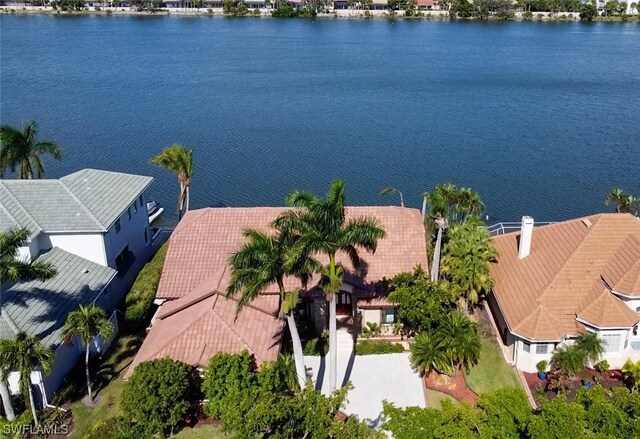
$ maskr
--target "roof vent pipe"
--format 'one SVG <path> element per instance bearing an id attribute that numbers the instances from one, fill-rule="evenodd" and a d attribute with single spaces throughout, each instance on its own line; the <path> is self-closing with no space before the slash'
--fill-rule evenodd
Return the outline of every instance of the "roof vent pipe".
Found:
<path id="1" fill-rule="evenodd" d="M 519 244 L 518 257 L 519 259 L 523 259 L 527 257 L 530 253 L 531 249 L 532 236 L 534 224 L 534 218 L 527 216 L 523 216 L 521 224 L 521 231 Z"/>

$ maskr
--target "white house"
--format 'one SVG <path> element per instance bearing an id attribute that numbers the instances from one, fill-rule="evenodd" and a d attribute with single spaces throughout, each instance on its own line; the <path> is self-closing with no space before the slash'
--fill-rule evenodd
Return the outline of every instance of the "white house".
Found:
<path id="1" fill-rule="evenodd" d="M 3 285 L 0 324 L 0 338 L 11 338 L 19 330 L 39 337 L 55 351 L 56 357 L 52 373 L 44 378 L 37 370 L 32 376 L 33 384 L 37 386 L 45 404 L 80 357 L 83 350 L 82 346 L 62 342 L 61 330 L 67 315 L 81 304 L 95 303 L 105 309 L 115 322 L 114 310 L 123 297 L 138 271 L 152 253 L 153 245 L 146 204 L 146 192 L 153 179 L 149 177 L 90 169 L 86 169 L 55 180 L 0 180 L 0 232 L 25 227 L 30 234 L 27 245 L 19 249 L 19 257 L 25 260 L 50 263 L 57 271 L 56 276 L 48 281 L 36 281 Z M 15 373 L 10 379 L 11 390 L 17 392 L 17 377 Z M 98 350 L 102 347 L 97 343 L 93 348 Z"/>
<path id="2" fill-rule="evenodd" d="M 493 237 L 493 243 L 500 254 L 491 269 L 495 284 L 488 302 L 503 342 L 509 349 L 511 360 L 516 367 L 527 372 L 535 372 L 537 363 L 542 360 L 550 360 L 554 350 L 559 344 L 570 343 L 576 336 L 585 331 L 596 332 L 604 342 L 605 353 L 602 358 L 607 360 L 612 368 L 620 368 L 627 359 L 640 360 L 640 335 L 637 330 L 640 316 L 640 219 L 630 214 L 600 214 L 534 228 L 533 218 L 523 217 L 520 231 Z"/>

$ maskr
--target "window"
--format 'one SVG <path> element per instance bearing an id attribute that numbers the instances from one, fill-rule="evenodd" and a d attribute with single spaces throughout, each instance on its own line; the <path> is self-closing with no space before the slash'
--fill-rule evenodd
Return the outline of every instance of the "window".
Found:
<path id="1" fill-rule="evenodd" d="M 140 207 L 143 207 L 143 195 L 140 195 L 139 200 Z"/>
<path id="2" fill-rule="evenodd" d="M 131 208 L 128 208 L 127 210 L 128 216 L 128 220 L 131 220 L 132 217 Z"/>
<path id="3" fill-rule="evenodd" d="M 530 343 L 526 342 L 527 341 L 522 341 L 522 347 L 524 352 L 530 353 L 530 349 L 531 347 Z"/>
<path id="4" fill-rule="evenodd" d="M 547 354 L 548 352 L 548 344 L 536 344 L 536 354 L 540 355 L 541 354 Z"/>
<path id="5" fill-rule="evenodd" d="M 620 334 L 603 334 L 601 337 L 604 343 L 604 352 L 606 353 L 619 352 L 619 346 L 621 337 Z"/>
<path id="6" fill-rule="evenodd" d="M 144 230 L 144 238 L 145 244 L 148 243 L 148 230 L 146 227 Z"/>
<path id="7" fill-rule="evenodd" d="M 396 316 L 395 309 L 383 309 L 382 312 L 382 323 L 385 324 L 391 324 L 396 323 Z"/>
<path id="8" fill-rule="evenodd" d="M 115 232 L 118 233 L 120 232 L 121 228 L 121 226 L 120 219 L 118 219 L 115 223 Z"/>

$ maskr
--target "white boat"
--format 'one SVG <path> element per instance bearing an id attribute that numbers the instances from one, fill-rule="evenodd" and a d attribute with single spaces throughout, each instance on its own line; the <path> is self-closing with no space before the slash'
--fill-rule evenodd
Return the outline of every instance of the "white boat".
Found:
<path id="1" fill-rule="evenodd" d="M 154 222 L 163 212 L 164 210 L 157 202 L 153 201 L 147 203 L 147 209 L 149 218 L 149 222 L 150 224 Z"/>

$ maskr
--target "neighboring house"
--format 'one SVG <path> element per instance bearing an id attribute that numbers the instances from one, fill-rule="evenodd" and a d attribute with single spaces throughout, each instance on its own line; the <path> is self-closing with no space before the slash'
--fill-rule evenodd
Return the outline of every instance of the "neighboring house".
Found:
<path id="1" fill-rule="evenodd" d="M 246 349 L 254 354 L 258 363 L 275 360 L 279 351 L 284 322 L 278 318 L 279 300 L 277 288 L 265 292 L 236 316 L 237 301 L 224 297 L 229 278 L 228 258 L 245 242 L 241 231 L 247 228 L 269 230 L 271 222 L 286 209 L 273 207 L 250 208 L 210 208 L 188 211 L 171 236 L 162 275 L 156 296 L 158 303 L 162 303 L 152 322 L 151 328 L 127 375 L 141 362 L 168 356 L 199 367 L 206 367 L 210 357 L 217 352 L 237 353 Z M 419 210 L 396 207 L 347 207 L 347 216 L 369 215 L 378 218 L 388 235 L 380 241 L 375 255 L 361 251 L 363 269 L 360 276 L 355 276 L 345 255 L 338 255 L 338 261 L 345 270 L 342 290 L 338 297 L 337 313 L 348 318 L 361 313 L 364 321 L 387 322 L 391 325 L 395 320 L 394 307 L 386 301 L 383 280 L 404 271 L 410 271 L 417 265 L 427 266 L 425 231 Z M 327 324 L 326 302 L 321 291 L 311 285 L 311 290 L 302 292 L 300 308 L 321 328 Z M 289 289 L 301 287 L 295 279 L 285 279 L 285 286 Z M 317 275 L 313 280 L 314 285 L 318 282 Z"/>
<path id="2" fill-rule="evenodd" d="M 560 344 L 569 342 L 584 330 L 597 333 L 604 342 L 605 352 L 603 356 L 613 368 L 620 368 L 628 358 L 640 359 L 640 335 L 637 330 L 640 318 L 640 219 L 630 214 L 599 214 L 534 228 L 533 218 L 523 217 L 521 231 L 492 238 L 499 255 L 491 269 L 495 284 L 488 301 L 503 341 L 510 350 L 513 363 L 522 371 L 535 372 L 537 363 L 542 360 L 550 360 L 554 350 Z"/>
<path id="3" fill-rule="evenodd" d="M 19 249 L 19 257 L 25 260 L 49 262 L 57 271 L 56 276 L 48 281 L 38 281 L 2 285 L 2 318 L 0 322 L 0 338 L 11 338 L 19 330 L 39 337 L 55 351 L 56 357 L 52 373 L 44 378 L 37 370 L 32 376 L 33 383 L 39 388 L 45 404 L 80 357 L 83 349 L 78 343 L 68 344 L 62 343 L 61 330 L 68 314 L 82 304 L 96 303 L 111 315 L 126 292 L 140 267 L 152 254 L 153 246 L 146 205 L 145 193 L 153 179 L 148 177 L 98 170 L 86 169 L 55 180 L 0 180 L 0 232 L 25 227 L 30 233 L 27 245 Z M 17 376 L 10 379 L 12 391 L 17 391 Z M 93 348 L 100 350 L 102 344 L 97 342 Z"/>

